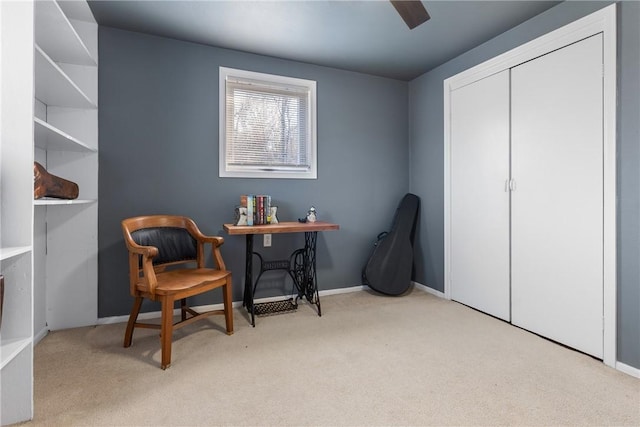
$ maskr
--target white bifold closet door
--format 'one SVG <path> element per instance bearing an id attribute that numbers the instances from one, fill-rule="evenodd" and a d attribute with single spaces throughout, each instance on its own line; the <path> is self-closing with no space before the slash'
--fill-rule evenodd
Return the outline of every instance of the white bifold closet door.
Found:
<path id="1" fill-rule="evenodd" d="M 450 218 L 451 222 L 450 249 L 450 279 L 452 299 L 508 321 L 510 320 L 509 257 L 509 194 L 507 184 L 509 176 L 509 69 L 451 92 L 450 196 Z"/>
<path id="2" fill-rule="evenodd" d="M 599 358 L 603 357 L 603 101 L 602 37 L 600 33 L 512 68 L 451 91 L 449 278 L 452 299 Z"/>
<path id="3" fill-rule="evenodd" d="M 516 188 L 512 193 L 511 208 L 512 249 L 511 268 L 512 323 L 602 359 L 603 353 L 603 80 L 602 35 L 598 34 L 513 68 L 511 78 L 512 172 Z"/>

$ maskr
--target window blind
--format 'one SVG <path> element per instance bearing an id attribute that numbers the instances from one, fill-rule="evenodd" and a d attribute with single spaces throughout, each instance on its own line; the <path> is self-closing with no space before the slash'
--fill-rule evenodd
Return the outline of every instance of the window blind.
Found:
<path id="1" fill-rule="evenodd" d="M 226 82 L 226 161 L 229 168 L 256 170 L 305 171 L 311 167 L 310 101 L 310 91 L 308 87 L 260 81 L 251 79 L 228 76 Z"/>

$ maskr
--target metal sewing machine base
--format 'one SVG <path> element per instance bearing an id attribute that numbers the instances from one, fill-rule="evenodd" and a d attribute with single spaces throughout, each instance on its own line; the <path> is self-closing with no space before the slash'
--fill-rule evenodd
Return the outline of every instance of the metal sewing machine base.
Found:
<path id="1" fill-rule="evenodd" d="M 317 232 L 305 232 L 305 247 L 294 251 L 288 260 L 265 261 L 259 253 L 253 251 L 253 235 L 248 234 L 246 238 L 246 283 L 252 283 L 251 276 L 253 254 L 260 258 L 260 271 L 254 283 L 250 286 L 245 286 L 245 296 L 243 304 L 251 316 L 251 324 L 255 328 L 255 316 L 263 316 L 291 312 L 297 309 L 299 299 L 305 298 L 317 307 L 318 315 L 321 316 L 321 308 L 319 294 L 316 281 L 315 255 Z M 259 303 L 254 303 L 254 297 L 260 279 L 265 271 L 284 270 L 290 275 L 297 290 L 297 295 L 295 299 L 291 298 L 284 300 Z"/>

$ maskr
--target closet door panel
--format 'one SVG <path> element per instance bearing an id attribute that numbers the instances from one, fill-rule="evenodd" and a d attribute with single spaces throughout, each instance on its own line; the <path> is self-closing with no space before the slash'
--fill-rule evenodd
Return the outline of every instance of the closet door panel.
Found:
<path id="1" fill-rule="evenodd" d="M 597 357 L 601 358 L 603 353 L 603 160 L 602 35 L 596 35 L 526 63 L 512 69 L 512 175 L 517 186 L 512 195 L 512 319 L 514 324 Z"/>
<path id="2" fill-rule="evenodd" d="M 455 90 L 451 95 L 451 137 L 450 270 L 450 282 L 452 299 L 508 321 L 510 317 L 509 302 L 509 194 L 506 190 L 506 182 L 509 177 L 509 71 L 507 70 Z"/>

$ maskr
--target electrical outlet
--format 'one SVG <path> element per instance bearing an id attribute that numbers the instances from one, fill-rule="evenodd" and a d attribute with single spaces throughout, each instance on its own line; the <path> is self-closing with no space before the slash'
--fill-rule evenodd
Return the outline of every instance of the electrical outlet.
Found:
<path id="1" fill-rule="evenodd" d="M 263 241 L 263 246 L 266 247 L 271 247 L 272 235 L 270 234 L 264 234 Z"/>

